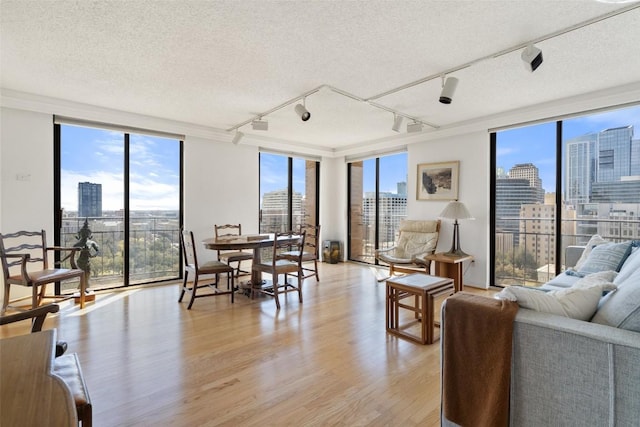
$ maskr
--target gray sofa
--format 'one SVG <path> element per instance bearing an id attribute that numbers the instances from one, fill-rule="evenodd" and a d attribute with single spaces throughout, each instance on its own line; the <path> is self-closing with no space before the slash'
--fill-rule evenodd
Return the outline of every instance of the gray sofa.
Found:
<path id="1" fill-rule="evenodd" d="M 636 248 L 621 266 L 617 290 L 602 298 L 591 321 L 584 321 L 522 308 L 518 310 L 514 323 L 512 348 L 509 425 L 517 426 L 640 426 L 640 267 L 640 248 Z M 548 290 L 571 287 L 580 277 L 563 273 L 541 287 Z M 442 318 L 443 328 L 455 323 L 453 318 L 449 322 Z M 442 416 L 442 425 L 456 425 Z M 571 253 L 565 259 L 577 259 L 578 255 Z"/>

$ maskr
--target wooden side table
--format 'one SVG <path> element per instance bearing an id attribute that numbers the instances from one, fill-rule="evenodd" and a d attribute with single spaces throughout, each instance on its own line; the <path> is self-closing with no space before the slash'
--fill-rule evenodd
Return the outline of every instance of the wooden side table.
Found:
<path id="1" fill-rule="evenodd" d="M 438 296 L 454 293 L 454 283 L 452 279 L 433 276 L 421 273 L 417 273 L 390 279 L 386 281 L 386 308 L 385 312 L 387 332 L 394 335 L 422 344 L 430 344 L 434 342 L 435 338 L 434 328 L 438 325 L 434 321 L 434 301 Z M 415 312 L 415 320 L 401 325 L 400 318 L 400 308 Z M 421 322 L 421 332 L 419 336 L 404 330 L 417 322 Z M 413 305 L 401 301 L 414 296 Z"/>
<path id="2" fill-rule="evenodd" d="M 463 262 L 467 261 L 471 261 L 474 259 L 472 255 L 458 256 L 451 256 L 444 253 L 437 253 L 424 257 L 427 259 L 435 262 L 435 272 L 436 276 L 448 277 L 453 279 L 455 292 L 463 291 Z"/>

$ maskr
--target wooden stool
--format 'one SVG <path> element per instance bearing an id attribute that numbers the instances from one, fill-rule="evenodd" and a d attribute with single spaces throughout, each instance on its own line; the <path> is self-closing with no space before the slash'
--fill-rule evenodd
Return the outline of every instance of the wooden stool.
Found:
<path id="1" fill-rule="evenodd" d="M 434 321 L 434 299 L 445 294 L 454 294 L 454 279 L 427 275 L 422 273 L 416 273 L 387 280 L 386 285 L 386 308 L 385 312 L 386 322 L 386 329 L 388 333 L 422 344 L 431 344 L 435 341 L 434 327 L 438 326 Z M 415 321 L 400 325 L 400 308 L 415 312 Z M 416 335 L 404 330 L 416 322 L 421 322 L 421 336 Z M 414 304 L 410 305 L 402 302 L 402 299 L 414 296 Z"/>

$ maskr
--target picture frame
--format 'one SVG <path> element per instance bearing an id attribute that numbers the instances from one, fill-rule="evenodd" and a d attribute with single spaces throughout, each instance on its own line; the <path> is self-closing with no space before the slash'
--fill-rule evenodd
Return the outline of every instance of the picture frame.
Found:
<path id="1" fill-rule="evenodd" d="M 451 161 L 449 162 L 429 163 L 417 164 L 417 188 L 416 200 L 458 200 L 459 168 L 459 161 Z"/>

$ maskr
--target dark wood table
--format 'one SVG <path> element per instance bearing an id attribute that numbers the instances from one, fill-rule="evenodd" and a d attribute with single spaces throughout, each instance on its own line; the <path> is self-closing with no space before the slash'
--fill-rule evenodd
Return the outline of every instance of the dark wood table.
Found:
<path id="1" fill-rule="evenodd" d="M 249 249 L 253 250 L 253 264 L 257 264 L 261 263 L 261 248 L 272 247 L 274 243 L 275 234 L 271 233 L 257 234 L 231 236 L 221 236 L 217 238 L 210 238 L 203 240 L 203 244 L 207 249 L 216 250 L 231 250 L 238 251 L 244 249 Z M 251 284 L 257 287 L 261 286 L 263 282 L 261 272 L 252 270 L 251 277 Z M 278 239 L 294 242 L 301 237 L 298 235 L 292 235 Z"/>

